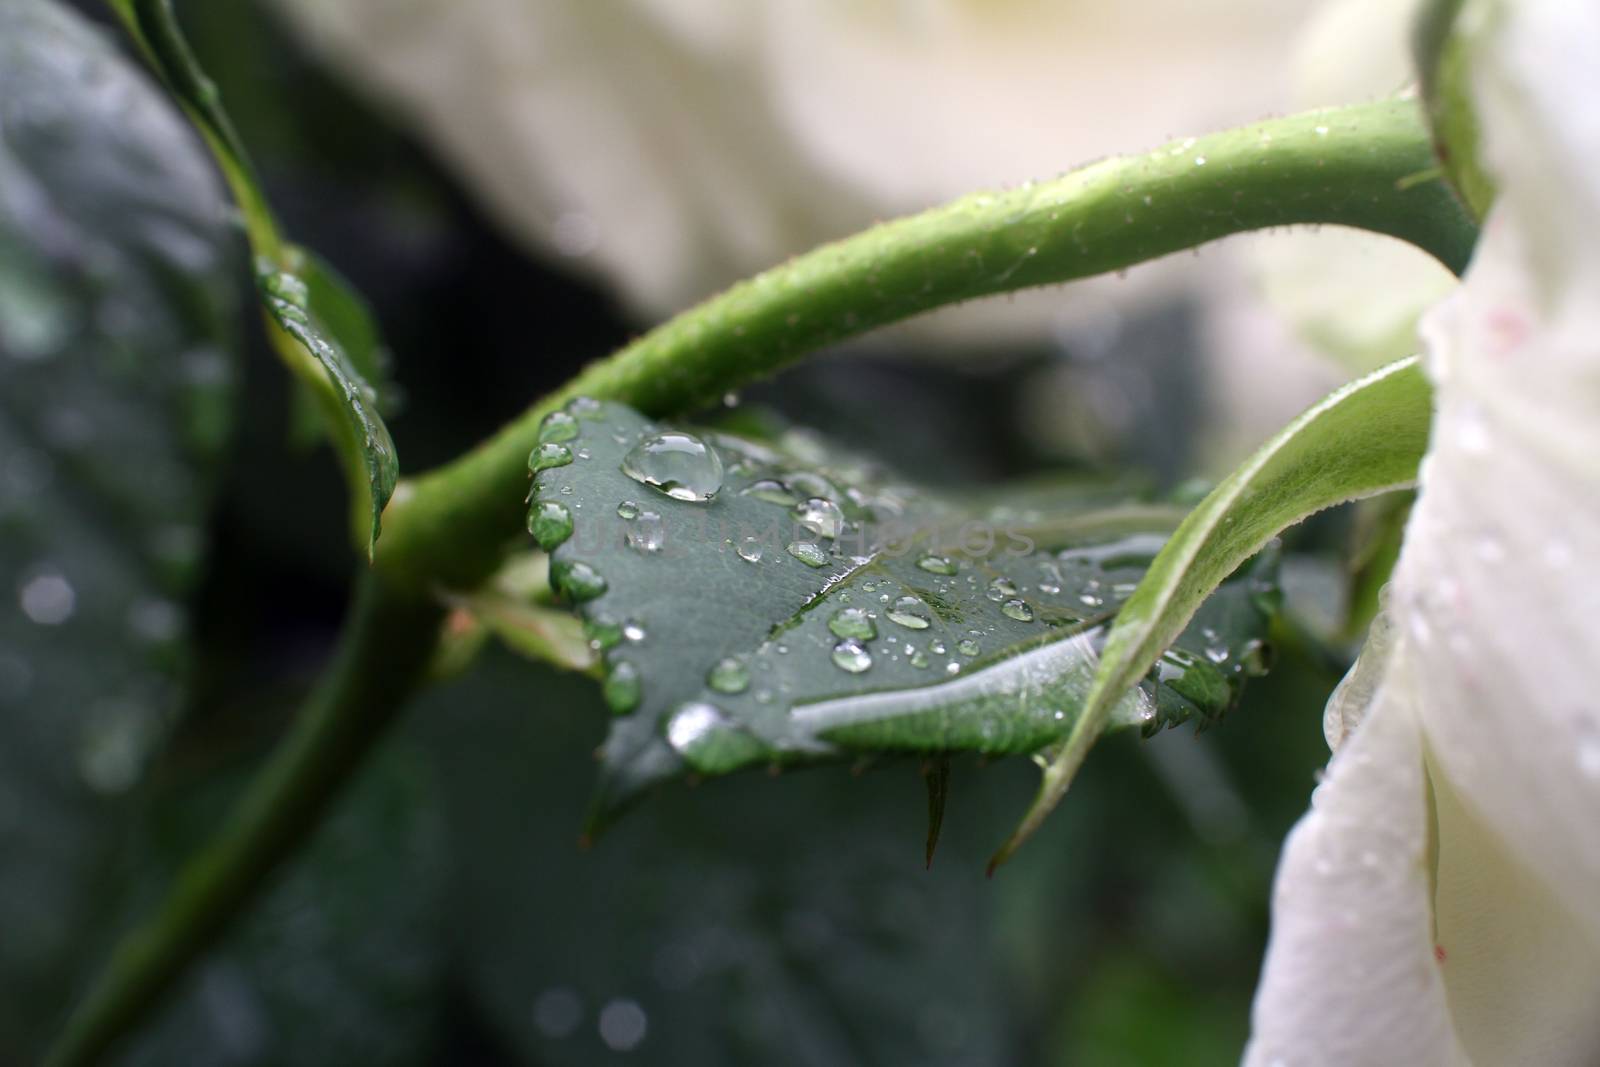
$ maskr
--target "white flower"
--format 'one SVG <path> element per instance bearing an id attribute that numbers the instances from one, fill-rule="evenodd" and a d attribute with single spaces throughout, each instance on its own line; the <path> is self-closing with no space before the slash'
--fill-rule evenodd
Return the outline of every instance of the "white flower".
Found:
<path id="1" fill-rule="evenodd" d="M 1501 192 L 1464 285 L 1426 318 L 1423 331 L 1437 394 L 1432 444 L 1382 625 L 1328 709 L 1327 732 L 1336 753 L 1307 813 L 1288 839 L 1277 878 L 1272 937 L 1256 1002 L 1248 1064 L 1595 1064 L 1600 1059 L 1600 622 L 1600 247 L 1600 7 L 1557 0 L 1524 0 L 1490 7 L 1472 69 L 1487 161 Z"/>

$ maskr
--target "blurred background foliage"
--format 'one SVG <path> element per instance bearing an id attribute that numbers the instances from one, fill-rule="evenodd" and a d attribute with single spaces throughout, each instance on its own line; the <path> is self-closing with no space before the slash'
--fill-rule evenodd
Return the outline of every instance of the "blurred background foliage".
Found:
<path id="1" fill-rule="evenodd" d="M 1352 523 L 1337 513 L 1296 533 L 1288 573 L 1292 611 L 1275 668 L 1215 730 L 1104 743 L 1041 836 L 991 882 L 983 862 L 1031 797 L 1037 774 L 1026 761 L 957 760 L 938 861 L 922 870 L 925 805 L 915 762 L 738 777 L 657 795 L 586 853 L 575 844 L 608 714 L 593 683 L 489 651 L 473 669 L 424 695 L 360 773 L 312 842 L 122 1054 L 124 1064 L 1049 1064 L 1230 1063 L 1239 1055 L 1266 933 L 1267 893 L 1280 839 L 1302 810 L 1324 757 L 1319 710 L 1345 663 L 1322 639 L 1342 622 L 1339 561 Z M 225 271 L 206 264 L 215 312 L 206 344 L 241 354 L 228 444 L 212 504 L 185 502 L 205 528 L 190 600 L 192 649 L 155 680 L 173 712 L 122 744 L 110 777 L 81 751 L 88 733 L 53 742 L 48 791 L 28 786 L 27 740 L 113 689 L 129 670 L 117 655 L 59 645 L 82 692 L 7 697 L 20 652 L 0 654 L 0 825 L 48 846 L 0 853 L 0 1063 L 30 1062 L 122 922 L 150 905 L 267 751 L 329 650 L 353 572 L 340 474 L 325 452 L 290 446 L 290 393 L 253 317 L 232 310 L 248 283 L 242 254 Z M 178 13 L 251 149 L 286 227 L 342 270 L 377 309 L 406 398 L 391 422 L 406 472 L 450 458 L 643 326 L 596 282 L 512 245 L 425 147 L 327 73 L 258 4 L 184 1 Z M 1195 309 L 1181 294 L 1119 321 L 1111 335 L 994 342 L 980 360 L 931 362 L 901 333 L 817 360 L 745 395 L 933 483 L 955 486 L 1061 469 L 1131 473 L 1167 489 L 1196 472 L 1203 437 L 1229 416 L 1203 399 Z M 110 472 L 172 445 L 173 428 L 147 424 L 103 461 Z M 21 646 L 24 542 L 0 540 L 6 578 L 19 583 L 0 634 Z M 138 534 L 119 518 L 95 532 L 113 546 Z M 50 957 L 27 953 L 30 935 L 56 926 Z M 134 262 L 114 281 L 147 285 L 154 268 Z M 146 350 L 193 349 L 188 340 L 136 337 Z M 2 469 L 13 488 L 25 474 L 11 445 Z M 1068 385 L 1040 403 L 1040 376 Z M 180 710 L 170 689 L 176 671 L 188 684 Z M 48 853 L 50 878 L 30 866 Z"/>

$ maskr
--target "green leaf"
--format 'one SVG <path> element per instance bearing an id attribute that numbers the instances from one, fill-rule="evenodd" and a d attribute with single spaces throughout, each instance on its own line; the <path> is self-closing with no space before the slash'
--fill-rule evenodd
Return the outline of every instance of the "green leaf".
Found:
<path id="1" fill-rule="evenodd" d="M 224 225 L 224 196 L 192 132 L 155 88 L 82 18 L 44 0 L 0 0 L 0 369 L 0 771 L 0 840 L 0 911 L 6 918 L 0 978 L 0 1058 L 32 1063 L 42 1028 L 53 1025 L 105 912 L 104 881 L 119 855 L 147 757 L 178 713 L 185 682 L 186 601 L 200 570 L 214 469 L 230 423 L 235 367 L 233 238 Z"/>
<path id="2" fill-rule="evenodd" d="M 539 468 L 530 503 L 530 529 L 551 556 L 552 585 L 579 606 L 594 641 L 605 650 L 605 694 L 619 716 L 603 750 L 604 769 L 595 825 L 645 788 L 681 773 L 720 774 L 756 764 L 798 764 L 870 753 L 1035 753 L 1062 738 L 1076 721 L 1106 629 L 1174 524 L 1170 510 L 1111 507 L 1091 493 L 1044 512 L 1028 506 L 975 511 L 889 481 L 867 464 L 829 455 L 808 437 L 769 446 L 706 430 L 702 436 L 656 426 L 624 406 L 581 400 L 549 417 L 529 465 Z M 1251 574 L 1213 599 L 1175 649 L 1117 704 L 1116 723 L 1150 732 L 1193 717 L 1209 722 L 1232 704 L 1266 619 L 1264 575 Z"/>
<path id="3" fill-rule="evenodd" d="M 223 939 L 193 963 L 193 980 L 149 1018 L 115 1059 L 121 1067 L 165 1067 L 172 1064 L 241 1063 L 329 1067 L 356 1063 L 378 1067 L 407 1067 L 431 1062 L 441 1015 L 446 911 L 443 898 L 450 865 L 436 787 L 421 754 L 401 741 L 387 744 L 358 775 L 327 820 Z M 206 756 L 191 751 L 190 765 L 155 789 L 138 840 L 138 867 L 129 901 L 145 899 L 169 885 L 191 853 L 205 844 L 222 816 L 243 792 L 255 763 L 237 759 L 197 772 L 192 763 Z"/>
<path id="4" fill-rule="evenodd" d="M 1334 392 L 1300 416 L 1238 468 L 1189 515 L 1157 557 L 1115 621 L 1082 715 L 1046 770 L 1040 793 L 1009 841 L 995 854 L 994 865 L 1003 862 L 1032 834 L 1064 794 L 1088 750 L 1104 728 L 1114 724 L 1116 711 L 1168 644 L 1178 636 L 1224 579 L 1283 529 L 1335 504 L 1411 486 L 1426 448 L 1431 414 L 1431 388 L 1416 357 L 1389 365 Z"/>
<path id="5" fill-rule="evenodd" d="M 276 270 L 268 262 L 257 265 L 263 307 L 277 327 L 317 361 L 333 391 L 319 390 L 314 394 L 330 406 L 336 417 L 328 421 L 356 495 L 355 512 L 367 522 L 366 547 L 370 558 L 380 532 L 382 510 L 392 495 L 400 471 L 394 443 L 379 412 L 379 395 L 357 364 L 360 359 L 376 370 L 380 350 L 376 332 L 362 302 L 333 274 L 308 257 L 299 272 Z"/>
<path id="6" fill-rule="evenodd" d="M 372 557 L 381 527 L 381 516 L 398 480 L 398 461 L 394 444 L 380 413 L 378 386 L 384 373 L 382 344 L 372 312 L 336 270 L 308 250 L 287 243 L 263 193 L 248 156 L 223 107 L 217 89 L 202 70 L 176 24 L 169 0 L 111 0 L 111 5 L 209 145 L 239 207 L 255 260 L 263 310 L 272 324 L 274 345 L 299 382 L 314 395 L 346 472 L 368 557 Z"/>

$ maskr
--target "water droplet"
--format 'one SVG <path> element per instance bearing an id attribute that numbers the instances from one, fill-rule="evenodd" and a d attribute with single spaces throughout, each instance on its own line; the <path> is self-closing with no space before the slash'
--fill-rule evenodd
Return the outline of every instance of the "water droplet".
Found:
<path id="1" fill-rule="evenodd" d="M 963 638 L 957 645 L 957 650 L 963 655 L 970 657 L 976 656 L 980 650 L 980 646 L 977 640 L 970 638 Z"/>
<path id="2" fill-rule="evenodd" d="M 584 622 L 584 630 L 590 645 L 595 651 L 604 651 L 618 644 L 624 635 L 623 626 L 614 619 L 604 614 L 596 614 Z"/>
<path id="3" fill-rule="evenodd" d="M 638 514 L 640 509 L 636 502 L 629 500 L 624 500 L 617 505 L 616 514 L 620 517 L 626 520 L 634 519 Z"/>
<path id="4" fill-rule="evenodd" d="M 946 645 L 940 640 L 935 639 L 929 646 L 929 651 L 936 655 L 942 655 L 946 653 L 947 649 Z"/>
<path id="5" fill-rule="evenodd" d="M 665 541 L 665 528 L 661 516 L 655 512 L 647 510 L 638 513 L 629 525 L 625 535 L 626 543 L 635 550 L 644 553 L 654 553 L 660 551 Z"/>
<path id="6" fill-rule="evenodd" d="M 916 630 L 927 629 L 931 624 L 931 620 L 927 607 L 922 600 L 914 596 L 907 595 L 898 598 L 886 613 L 888 619 L 905 628 Z"/>
<path id="7" fill-rule="evenodd" d="M 710 501 L 721 488 L 723 477 L 722 463 L 717 453 L 696 436 L 680 431 L 662 431 L 649 436 L 633 448 L 622 461 L 620 470 L 636 481 L 654 488 L 677 500 L 693 502 Z"/>
<path id="8" fill-rule="evenodd" d="M 553 411 L 546 415 L 540 423 L 538 434 L 539 444 L 571 441 L 578 436 L 580 427 L 577 418 L 565 411 Z"/>
<path id="9" fill-rule="evenodd" d="M 749 687 L 750 677 L 748 669 L 742 661 L 735 657 L 725 657 L 717 662 L 708 672 L 707 683 L 710 688 L 719 692 L 731 695 L 741 693 Z"/>
<path id="10" fill-rule="evenodd" d="M 834 612 L 828 621 L 828 628 L 837 637 L 870 641 L 878 636 L 877 628 L 871 616 L 863 609 L 855 607 L 847 607 Z"/>
<path id="11" fill-rule="evenodd" d="M 959 569 L 956 562 L 946 557 L 930 553 L 924 555 L 918 559 L 917 566 L 927 572 L 944 576 L 952 576 L 957 574 Z"/>
<path id="12" fill-rule="evenodd" d="M 787 506 L 798 504 L 798 500 L 780 481 L 773 479 L 760 479 L 741 490 L 739 495 L 752 497 L 767 502 Z"/>
<path id="13" fill-rule="evenodd" d="M 528 463 L 530 472 L 536 474 L 545 470 L 567 465 L 574 459 L 571 450 L 565 445 L 557 443 L 543 443 L 531 451 Z"/>
<path id="14" fill-rule="evenodd" d="M 740 558 L 750 563 L 757 563 L 763 558 L 763 545 L 758 538 L 751 536 L 745 536 L 738 545 L 736 551 Z"/>
<path id="15" fill-rule="evenodd" d="M 844 516 L 838 505 L 823 497 L 811 497 L 795 505 L 794 512 L 796 520 L 801 526 L 823 538 L 837 539 L 842 531 L 844 523 Z"/>
<path id="16" fill-rule="evenodd" d="M 673 714 L 666 726 L 666 736 L 669 743 L 674 749 L 683 752 L 694 746 L 714 730 L 722 726 L 726 721 L 720 710 L 710 703 L 692 702 L 680 706 Z"/>
<path id="17" fill-rule="evenodd" d="M 74 588 L 62 574 L 53 570 L 46 570 L 36 575 L 19 587 L 18 596 L 21 610 L 30 620 L 39 625 L 50 626 L 61 625 L 71 618 L 76 608 L 76 593 Z"/>
<path id="18" fill-rule="evenodd" d="M 1002 576 L 994 578 L 989 584 L 985 595 L 992 601 L 999 602 L 1018 595 L 1018 587 L 1008 578 Z"/>
<path id="19" fill-rule="evenodd" d="M 586 396 L 578 396 L 568 402 L 565 409 L 568 413 L 581 418 L 599 419 L 604 406 L 599 400 Z"/>
<path id="20" fill-rule="evenodd" d="M 637 643 L 645 639 L 647 635 L 646 630 L 643 625 L 634 620 L 628 620 L 622 625 L 621 635 L 631 643 Z"/>
<path id="21" fill-rule="evenodd" d="M 306 310 L 309 302 L 309 291 L 307 285 L 300 277 L 285 271 L 277 271 L 267 274 L 262 280 L 262 284 L 267 293 L 302 310 Z"/>
<path id="22" fill-rule="evenodd" d="M 543 551 L 551 552 L 570 537 L 573 531 L 573 521 L 570 511 L 564 504 L 554 501 L 542 501 L 533 504 L 528 513 L 528 530 Z"/>
<path id="23" fill-rule="evenodd" d="M 786 549 L 790 555 L 809 566 L 818 568 L 826 566 L 829 561 L 828 553 L 818 545 L 814 543 L 797 541 L 787 544 Z"/>
<path id="24" fill-rule="evenodd" d="M 921 650 L 915 650 L 909 657 L 909 661 L 914 668 L 921 669 L 927 668 L 930 662 L 927 654 Z"/>
<path id="25" fill-rule="evenodd" d="M 638 670 L 631 662 L 620 660 L 612 664 L 603 684 L 602 689 L 603 696 L 608 706 L 615 715 L 622 715 L 628 713 L 638 706 L 641 696 L 642 687 Z"/>
<path id="26" fill-rule="evenodd" d="M 861 642 L 851 637 L 837 643 L 832 650 L 831 657 L 834 664 L 842 670 L 854 674 L 864 672 L 872 666 L 872 656 Z"/>
<path id="27" fill-rule="evenodd" d="M 1036 616 L 1033 609 L 1025 600 L 1014 598 L 1005 602 L 1001 607 L 1002 613 L 1008 617 L 1020 622 L 1032 622 Z"/>
<path id="28" fill-rule="evenodd" d="M 601 596 L 608 589 L 608 584 L 602 575 L 586 562 L 553 560 L 550 567 L 553 585 L 574 602 L 584 602 Z"/>

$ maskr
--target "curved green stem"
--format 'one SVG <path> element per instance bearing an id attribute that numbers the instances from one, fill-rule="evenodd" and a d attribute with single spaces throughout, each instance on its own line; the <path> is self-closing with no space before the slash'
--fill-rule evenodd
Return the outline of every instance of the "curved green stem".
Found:
<path id="1" fill-rule="evenodd" d="M 1426 125 L 1415 101 L 1396 100 L 1297 115 L 1166 146 L 1144 155 L 1112 158 L 1056 179 L 1003 192 L 977 194 L 825 246 L 744 282 L 669 321 L 585 372 L 472 453 L 401 488 L 387 512 L 377 560 L 403 580 L 439 580 L 470 586 L 490 571 L 517 525 L 527 476 L 525 463 L 543 415 L 576 394 L 619 400 L 652 414 L 671 414 L 710 402 L 738 384 L 762 377 L 814 349 L 930 309 L 990 294 L 1066 281 L 1112 271 L 1235 233 L 1294 224 L 1339 224 L 1391 235 L 1423 248 L 1459 274 L 1470 254 L 1477 230 L 1437 174 Z"/>
<path id="2" fill-rule="evenodd" d="M 398 711 L 428 663 L 443 612 L 431 602 L 397 590 L 368 575 L 355 598 L 336 657 L 286 737 L 249 788 L 212 845 L 187 862 L 157 914 L 124 936 L 44 1063 L 49 1067 L 74 1067 L 95 1062 L 117 1038 L 135 1024 L 265 882 L 270 871 L 303 841 L 333 796 Z"/>

